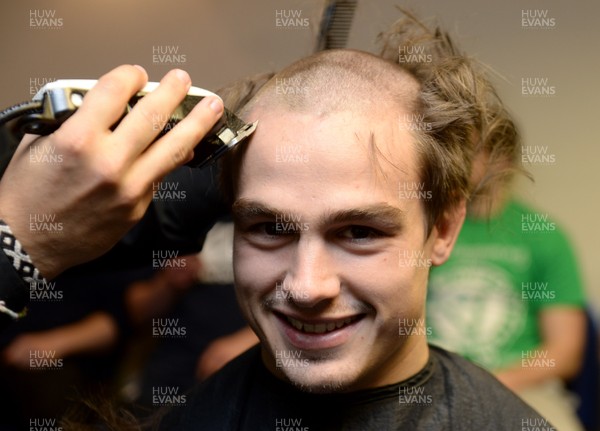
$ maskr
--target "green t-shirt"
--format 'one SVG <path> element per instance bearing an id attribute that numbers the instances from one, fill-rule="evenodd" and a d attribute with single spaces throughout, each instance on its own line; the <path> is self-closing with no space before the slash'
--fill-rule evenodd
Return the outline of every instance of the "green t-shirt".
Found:
<path id="1" fill-rule="evenodd" d="M 541 309 L 554 306 L 584 307 L 584 297 L 580 275 L 573 251 L 567 239 L 558 226 L 545 214 L 537 212 L 518 202 L 510 201 L 501 214 L 489 219 L 466 219 L 450 259 L 442 265 L 432 269 L 429 282 L 427 304 L 427 321 L 430 342 L 456 352 L 489 369 L 501 368 L 530 357 L 531 353 L 541 343 L 538 320 Z"/>

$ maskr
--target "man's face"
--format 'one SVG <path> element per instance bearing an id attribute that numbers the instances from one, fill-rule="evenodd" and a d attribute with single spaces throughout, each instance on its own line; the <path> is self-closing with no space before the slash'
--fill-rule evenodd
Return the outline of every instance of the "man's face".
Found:
<path id="1" fill-rule="evenodd" d="M 427 238 L 423 205 L 417 197 L 421 186 L 412 136 L 398 120 L 400 115 L 362 115 L 346 112 L 322 116 L 280 110 L 254 113 L 261 122 L 248 148 L 241 168 L 239 190 L 234 207 L 236 227 L 234 246 L 234 268 L 238 298 L 247 319 L 261 340 L 265 364 L 272 372 L 307 390 L 318 391 L 353 390 L 393 383 L 412 375 L 425 365 L 428 353 L 424 333 L 405 328 L 422 325 L 427 277 L 437 230 Z"/>

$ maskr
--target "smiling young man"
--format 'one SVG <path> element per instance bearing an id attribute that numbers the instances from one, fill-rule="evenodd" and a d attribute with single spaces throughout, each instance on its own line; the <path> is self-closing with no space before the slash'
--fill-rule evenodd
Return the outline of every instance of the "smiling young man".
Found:
<path id="1" fill-rule="evenodd" d="M 243 117 L 261 122 L 250 143 L 233 151 L 225 169 L 225 190 L 231 199 L 235 222 L 234 267 L 238 300 L 247 319 L 261 343 L 233 361 L 189 397 L 184 408 L 175 408 L 162 425 L 167 429 L 272 430 L 343 430 L 399 429 L 414 430 L 525 429 L 530 425 L 552 427 L 484 371 L 457 356 L 427 345 L 424 321 L 426 288 L 430 265 L 441 265 L 449 256 L 463 221 L 473 147 L 470 142 L 479 121 L 461 94 L 468 93 L 470 67 L 461 58 L 445 68 L 444 85 L 420 81 L 400 66 L 361 51 L 325 51 L 297 62 L 274 76 L 243 109 Z"/>

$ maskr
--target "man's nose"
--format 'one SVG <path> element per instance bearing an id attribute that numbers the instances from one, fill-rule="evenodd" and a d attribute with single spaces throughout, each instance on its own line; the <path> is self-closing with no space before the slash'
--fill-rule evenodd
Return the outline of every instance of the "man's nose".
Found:
<path id="1" fill-rule="evenodd" d="M 336 269 L 335 260 L 325 240 L 314 238 L 300 238 L 292 256 L 289 269 L 281 287 L 289 293 L 288 297 L 299 307 L 312 307 L 323 301 L 332 299 L 340 294 L 340 281 Z"/>

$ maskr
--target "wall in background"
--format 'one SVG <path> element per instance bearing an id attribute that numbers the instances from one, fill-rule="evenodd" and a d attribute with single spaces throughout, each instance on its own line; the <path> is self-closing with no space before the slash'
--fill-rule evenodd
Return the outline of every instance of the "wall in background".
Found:
<path id="1" fill-rule="evenodd" d="M 3 65 L 0 75 L 3 83 L 0 98 L 2 106 L 28 99 L 41 83 L 56 78 L 96 78 L 119 64 L 140 64 L 146 68 L 151 80 L 159 80 L 168 70 L 177 67 L 187 70 L 196 86 L 213 89 L 250 74 L 279 69 L 294 60 L 311 53 L 316 39 L 324 2 L 309 0 L 285 0 L 285 6 L 281 6 L 281 0 L 264 0 L 257 2 L 238 0 L 219 1 L 211 0 L 88 0 L 84 1 L 62 0 L 25 0 L 21 2 L 3 2 L 0 6 L 0 53 Z M 300 12 L 300 16 L 278 16 L 280 10 Z"/>

